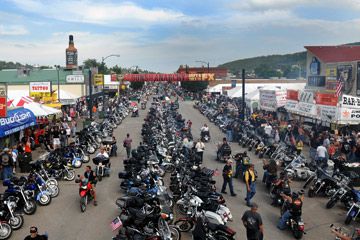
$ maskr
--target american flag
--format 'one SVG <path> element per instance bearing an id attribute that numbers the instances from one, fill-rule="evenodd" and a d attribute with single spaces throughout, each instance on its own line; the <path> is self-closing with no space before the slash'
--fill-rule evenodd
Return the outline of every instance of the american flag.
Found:
<path id="1" fill-rule="evenodd" d="M 113 231 L 114 231 L 119 228 L 122 227 L 122 222 L 119 217 L 115 218 L 111 223 L 111 227 Z"/>
<path id="2" fill-rule="evenodd" d="M 335 95 L 338 97 L 341 95 L 343 86 L 343 82 L 340 80 L 338 80 L 337 83 L 336 87 L 336 91 Z"/>

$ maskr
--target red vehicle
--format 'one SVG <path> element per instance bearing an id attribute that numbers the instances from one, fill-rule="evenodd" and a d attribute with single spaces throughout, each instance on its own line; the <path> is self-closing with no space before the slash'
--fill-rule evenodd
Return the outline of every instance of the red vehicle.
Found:
<path id="1" fill-rule="evenodd" d="M 81 178 L 83 179 L 77 179 L 76 182 L 80 182 L 79 186 L 80 204 L 81 213 L 86 211 L 87 204 L 93 199 L 93 188 L 91 184 L 86 178 Z"/>

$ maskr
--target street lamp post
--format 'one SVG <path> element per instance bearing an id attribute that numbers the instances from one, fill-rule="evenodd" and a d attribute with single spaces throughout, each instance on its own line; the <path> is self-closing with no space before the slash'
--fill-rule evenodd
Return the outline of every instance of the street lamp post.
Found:
<path id="1" fill-rule="evenodd" d="M 200 60 L 198 60 L 194 62 L 197 62 L 202 63 L 207 65 L 208 74 L 209 72 L 210 74 L 209 63 L 209 62 L 204 61 Z"/>
<path id="2" fill-rule="evenodd" d="M 107 58 L 112 57 L 120 57 L 120 54 L 111 54 L 105 57 L 102 57 L 102 60 L 101 65 L 104 69 L 105 70 L 104 66 L 104 62 Z M 103 77 L 103 86 L 102 90 L 103 104 L 102 103 L 103 107 L 103 112 L 105 112 L 105 91 L 104 86 L 105 88 L 104 79 Z M 103 75 L 105 73 L 104 71 Z"/>
<path id="3" fill-rule="evenodd" d="M 60 86 L 59 77 L 60 65 L 54 65 L 55 69 L 56 67 L 57 73 L 57 85 L 58 99 L 59 104 L 60 102 Z"/>

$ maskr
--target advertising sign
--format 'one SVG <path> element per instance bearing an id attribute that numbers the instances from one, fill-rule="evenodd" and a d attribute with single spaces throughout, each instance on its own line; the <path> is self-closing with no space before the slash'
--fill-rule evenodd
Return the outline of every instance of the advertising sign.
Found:
<path id="1" fill-rule="evenodd" d="M 308 86 L 317 87 L 324 87 L 326 82 L 325 76 L 309 76 L 308 79 Z"/>
<path id="2" fill-rule="evenodd" d="M 102 86 L 104 84 L 103 75 L 104 74 L 94 74 L 94 78 L 93 76 L 94 81 L 94 85 L 97 86 Z"/>
<path id="3" fill-rule="evenodd" d="M 3 118 L 7 116 L 7 92 L 6 85 L 4 84 L 0 84 L 0 118 Z"/>
<path id="4" fill-rule="evenodd" d="M 318 118 L 319 118 L 323 121 L 332 122 L 337 120 L 336 118 L 337 108 L 336 106 L 322 105 L 317 105 L 317 114 Z"/>
<path id="5" fill-rule="evenodd" d="M 309 103 L 313 104 L 314 102 L 314 96 L 313 92 L 311 92 L 299 91 L 299 96 L 298 94 L 299 98 L 299 102 Z"/>
<path id="6" fill-rule="evenodd" d="M 353 69 L 352 65 L 342 65 L 337 67 L 337 79 L 343 83 L 343 87 L 342 89 L 344 94 L 348 94 L 351 93 L 354 83 L 354 81 L 352 69 Z"/>
<path id="7" fill-rule="evenodd" d="M 285 106 L 286 102 L 286 91 L 282 90 L 260 90 L 260 108 L 269 111 L 276 111 L 276 109 L 280 107 Z"/>
<path id="8" fill-rule="evenodd" d="M 112 85 L 117 86 L 121 83 L 118 81 L 112 81 L 112 75 L 104 75 L 104 85 Z"/>
<path id="9" fill-rule="evenodd" d="M 301 115 L 303 115 L 309 117 L 315 117 L 317 115 L 316 110 L 316 105 L 312 103 L 300 102 L 299 101 L 298 107 L 296 111 L 298 113 Z"/>
<path id="10" fill-rule="evenodd" d="M 117 74 L 111 74 L 111 82 L 118 82 L 118 78 Z"/>
<path id="11" fill-rule="evenodd" d="M 215 75 L 213 74 L 206 73 L 203 73 L 199 74 L 189 74 L 189 81 L 214 81 L 215 79 Z"/>
<path id="12" fill-rule="evenodd" d="M 19 108 L 21 109 L 16 109 L 8 111 L 8 116 L 5 118 L 0 118 L 0 137 L 4 137 L 5 136 L 32 126 L 36 125 L 36 118 L 34 114 L 30 110 L 23 108 Z"/>
<path id="13" fill-rule="evenodd" d="M 135 82 L 144 82 L 151 81 L 149 82 L 166 81 L 211 81 L 215 80 L 215 75 L 213 74 L 204 73 L 200 74 L 180 74 L 174 73 L 176 74 L 125 74 L 124 77 L 124 81 Z"/>
<path id="14" fill-rule="evenodd" d="M 360 62 L 358 62 L 357 65 L 357 79 L 356 94 L 358 96 L 360 96 Z"/>
<path id="15" fill-rule="evenodd" d="M 347 108 L 356 108 L 360 109 L 360 97 L 356 97 L 348 95 L 343 95 L 341 99 L 341 106 Z"/>
<path id="16" fill-rule="evenodd" d="M 315 99 L 317 104 L 324 105 L 333 106 L 337 106 L 338 101 L 338 97 L 333 94 L 327 93 L 316 93 Z"/>
<path id="17" fill-rule="evenodd" d="M 360 120 L 360 109 L 355 109 L 341 108 L 340 119 L 341 123 L 346 124 L 344 123 L 354 122 L 358 123 Z"/>
<path id="18" fill-rule="evenodd" d="M 297 110 L 298 106 L 298 103 L 300 102 L 293 100 L 287 100 L 285 105 L 285 109 L 286 109 L 291 112 L 295 112 Z"/>
<path id="19" fill-rule="evenodd" d="M 287 100 L 299 101 L 298 100 L 298 91 L 296 90 L 287 90 L 287 97 L 286 95 Z"/>
<path id="20" fill-rule="evenodd" d="M 66 78 L 66 82 L 69 83 L 84 83 L 84 75 L 67 75 Z"/>
<path id="21" fill-rule="evenodd" d="M 43 96 L 50 97 L 51 95 L 51 90 L 52 92 L 51 86 L 51 82 L 30 82 L 29 85 L 29 93 L 30 97 L 45 97 Z"/>

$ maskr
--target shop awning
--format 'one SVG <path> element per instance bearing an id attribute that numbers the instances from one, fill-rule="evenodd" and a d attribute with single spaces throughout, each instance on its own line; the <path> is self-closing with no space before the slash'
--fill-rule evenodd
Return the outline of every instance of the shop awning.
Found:
<path id="1" fill-rule="evenodd" d="M 7 118 L 0 118 L 0 137 L 3 137 L 22 130 L 29 127 L 36 125 L 36 118 L 33 112 L 28 109 L 22 108 L 19 109 L 10 110 L 9 109 Z"/>

